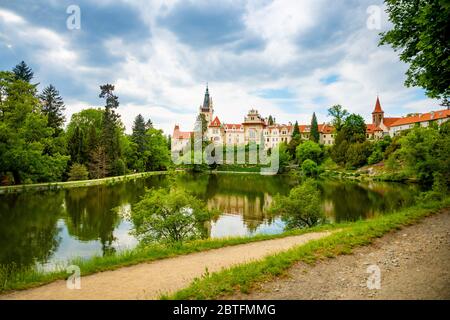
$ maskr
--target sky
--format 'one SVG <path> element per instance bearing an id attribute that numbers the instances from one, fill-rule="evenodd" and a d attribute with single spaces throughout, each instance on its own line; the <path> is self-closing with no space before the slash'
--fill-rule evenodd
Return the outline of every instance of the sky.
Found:
<path id="1" fill-rule="evenodd" d="M 425 112 L 439 108 L 439 101 L 428 99 L 421 88 L 405 88 L 404 83 L 407 65 L 399 61 L 398 54 L 388 46 L 378 46 L 380 32 L 391 28 L 381 0 L 241 0 L 232 1 L 142 0 L 98 0 L 94 1 L 56 0 L 0 0 L 0 70 L 10 70 L 23 59 L 33 70 L 39 90 L 50 84 L 55 85 L 66 103 L 66 119 L 70 120 L 72 114 L 88 107 L 101 107 L 105 104 L 99 97 L 99 85 L 107 83 L 114 84 L 120 103 L 118 111 L 129 133 L 134 119 L 139 112 L 167 134 L 171 134 L 175 124 L 179 124 L 182 130 L 191 130 L 208 82 L 216 113 L 223 123 L 241 123 L 248 110 L 255 108 L 265 117 L 272 114 L 279 123 L 298 122 L 302 124 L 310 124 L 312 112 L 316 112 L 319 123 L 328 122 L 327 108 L 339 103 L 352 113 L 359 113 L 369 122 L 378 94 L 386 116 L 400 116 L 413 112 Z M 80 28 L 73 28 L 73 11 L 66 11 L 71 4 L 79 7 Z"/>

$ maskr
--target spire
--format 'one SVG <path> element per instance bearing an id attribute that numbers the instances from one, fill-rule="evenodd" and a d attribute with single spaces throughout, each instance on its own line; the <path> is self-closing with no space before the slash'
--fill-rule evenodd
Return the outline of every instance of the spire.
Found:
<path id="1" fill-rule="evenodd" d="M 211 101 L 209 93 L 208 83 L 207 82 L 205 96 L 204 95 L 204 100 L 202 108 L 205 109 L 210 109 L 211 105 Z"/>
<path id="2" fill-rule="evenodd" d="M 377 99 L 374 111 L 373 110 L 373 114 L 378 113 L 384 113 L 381 107 L 380 101 L 378 96 L 377 94 Z"/>

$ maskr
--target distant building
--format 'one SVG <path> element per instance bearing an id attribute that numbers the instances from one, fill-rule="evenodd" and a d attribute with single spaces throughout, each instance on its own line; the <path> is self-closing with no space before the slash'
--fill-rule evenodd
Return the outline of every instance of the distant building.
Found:
<path id="1" fill-rule="evenodd" d="M 293 127 L 292 123 L 286 124 L 275 124 L 269 125 L 268 119 L 262 117 L 257 109 L 251 109 L 245 117 L 243 122 L 238 124 L 226 123 L 222 123 L 217 115 L 214 118 L 214 111 L 213 102 L 207 85 L 203 103 L 199 108 L 200 114 L 203 114 L 208 124 L 205 140 L 218 144 L 231 145 L 246 145 L 250 143 L 254 143 L 258 145 L 263 145 L 265 149 L 270 149 L 275 147 L 281 143 L 289 143 L 292 139 Z M 389 135 L 392 137 L 404 130 L 412 128 L 416 125 L 427 126 L 432 122 L 442 123 L 450 118 L 450 110 L 444 110 L 404 117 L 385 117 L 385 116 L 378 96 L 372 114 L 372 124 L 367 124 L 366 135 L 367 139 L 372 140 L 381 139 L 385 136 Z M 181 150 L 190 142 L 193 132 L 181 132 L 179 125 L 175 125 L 172 138 L 172 150 Z M 333 126 L 325 123 L 318 125 L 320 139 L 319 143 L 329 146 L 333 145 L 335 140 L 335 134 Z M 309 140 L 311 125 L 299 125 L 300 135 L 303 140 Z"/>

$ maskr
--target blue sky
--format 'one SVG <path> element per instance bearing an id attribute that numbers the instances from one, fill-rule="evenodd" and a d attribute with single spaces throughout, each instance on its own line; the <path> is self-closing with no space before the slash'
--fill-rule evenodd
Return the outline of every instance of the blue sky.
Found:
<path id="1" fill-rule="evenodd" d="M 301 124 L 310 122 L 312 112 L 316 112 L 320 122 L 329 121 L 326 109 L 335 104 L 341 104 L 350 111 L 359 113 L 369 120 L 378 93 L 386 115 L 397 116 L 412 112 L 423 112 L 438 108 L 438 101 L 427 99 L 420 88 L 405 88 L 403 84 L 407 66 L 399 61 L 397 54 L 390 47 L 378 47 L 378 33 L 390 27 L 385 14 L 381 9 L 379 31 L 367 28 L 368 8 L 374 5 L 384 8 L 381 0 L 351 0 L 341 1 L 327 0 L 238 1 L 116 0 L 80 1 L 48 0 L 0 0 L 0 70 L 9 70 L 23 59 L 33 68 L 40 89 L 49 84 L 56 85 L 65 101 L 67 118 L 83 108 L 102 106 L 102 101 L 98 98 L 99 84 L 114 83 L 121 103 L 119 111 L 129 132 L 134 117 L 139 113 L 152 120 L 154 124 L 169 134 L 177 122 L 185 131 L 192 127 L 198 107 L 202 101 L 206 82 L 208 82 L 217 114 L 223 122 L 241 122 L 248 109 L 256 108 L 265 116 L 272 114 L 281 123 L 298 120 Z M 79 5 L 81 13 L 81 30 L 70 30 L 66 28 L 67 8 L 71 4 Z"/>

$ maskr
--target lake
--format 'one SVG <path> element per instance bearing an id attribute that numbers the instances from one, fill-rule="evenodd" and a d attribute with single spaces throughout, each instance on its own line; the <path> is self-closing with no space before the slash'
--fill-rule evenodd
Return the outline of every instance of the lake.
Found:
<path id="1" fill-rule="evenodd" d="M 57 263 L 75 257 L 87 258 L 94 255 L 100 255 L 135 246 L 138 241 L 128 233 L 133 225 L 125 218 L 129 213 L 133 204 L 137 202 L 144 193 L 146 188 L 169 186 L 168 176 L 162 175 L 109 185 L 97 186 L 60 190 L 0 195 L 0 264 L 14 264 L 24 266 L 36 264 L 50 269 Z M 209 208 L 219 209 L 221 216 L 205 225 L 207 235 L 212 238 L 232 236 L 281 233 L 284 229 L 284 224 L 280 217 L 273 217 L 264 212 L 277 193 L 286 195 L 295 183 L 289 176 L 269 176 L 234 174 L 193 174 L 181 173 L 175 176 L 175 183 L 184 187 L 206 202 Z M 358 183 L 338 181 L 321 181 L 320 185 L 323 196 L 323 207 L 328 218 L 333 222 L 352 221 L 390 212 L 399 208 L 411 205 L 418 190 L 416 186 L 388 183 Z"/>

